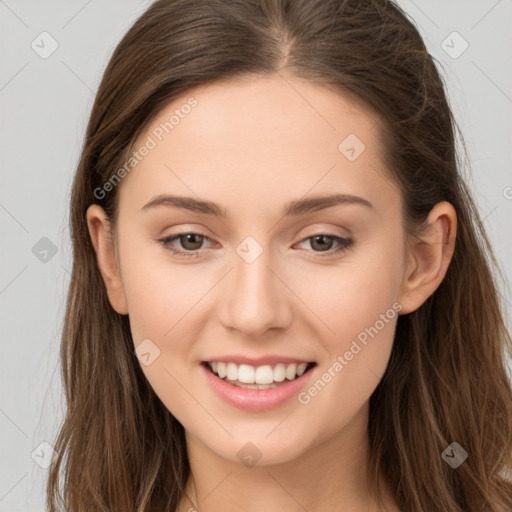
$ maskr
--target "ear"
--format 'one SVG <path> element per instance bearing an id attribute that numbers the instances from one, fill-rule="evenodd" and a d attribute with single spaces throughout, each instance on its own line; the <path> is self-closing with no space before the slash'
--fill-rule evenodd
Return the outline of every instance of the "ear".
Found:
<path id="1" fill-rule="evenodd" d="M 444 201 L 435 205 L 427 217 L 428 226 L 424 233 L 417 238 L 411 238 L 408 242 L 408 260 L 402 283 L 402 289 L 399 301 L 402 305 L 401 315 L 409 313 L 419 308 L 438 287 L 444 278 L 451 260 L 455 246 L 457 223 L 456 212 L 450 203 Z"/>
<path id="2" fill-rule="evenodd" d="M 128 314 L 128 309 L 121 278 L 120 269 L 111 235 L 110 224 L 104 211 L 99 205 L 93 204 L 88 208 L 86 216 L 89 232 L 96 254 L 99 268 L 102 276 L 105 283 L 109 300 L 114 310 L 120 314 Z"/>

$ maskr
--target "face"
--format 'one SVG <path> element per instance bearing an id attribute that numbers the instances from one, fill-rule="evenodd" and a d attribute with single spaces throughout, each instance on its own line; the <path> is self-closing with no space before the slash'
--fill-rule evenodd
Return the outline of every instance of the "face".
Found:
<path id="1" fill-rule="evenodd" d="M 408 257 L 399 193 L 383 165 L 374 116 L 335 92 L 290 76 L 276 76 L 202 86 L 191 90 L 162 110 L 134 146 L 151 147 L 120 184 L 116 269 L 105 279 L 111 302 L 116 311 L 129 315 L 133 339 L 145 375 L 158 397 L 191 435 L 217 455 L 235 462 L 241 461 L 239 450 L 250 441 L 260 451 L 263 463 L 287 462 L 342 432 L 365 406 L 384 372 L 390 356 L 398 314 L 415 308 L 407 279 L 418 259 Z M 227 378 L 248 382 L 255 376 L 263 389 L 248 389 L 224 383 L 207 368 L 205 362 L 230 363 Z M 162 196 L 190 197 L 190 201 L 173 201 Z M 183 207 L 206 200 L 209 207 Z M 88 211 L 90 227 L 99 210 Z M 110 254 L 104 246 L 103 268 Z M 222 364 L 213 365 L 222 376 Z M 421 298 L 426 298 L 431 290 L 425 289 Z M 269 379 L 274 386 L 265 389 Z"/>

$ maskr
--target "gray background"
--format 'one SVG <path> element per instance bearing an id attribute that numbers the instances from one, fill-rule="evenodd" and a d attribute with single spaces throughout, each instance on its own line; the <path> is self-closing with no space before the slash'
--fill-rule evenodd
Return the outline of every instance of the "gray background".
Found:
<path id="1" fill-rule="evenodd" d="M 51 445 L 62 417 L 63 401 L 58 364 L 58 349 L 71 263 L 68 223 L 68 196 L 95 91 L 112 50 L 134 20 L 152 3 L 139 0 L 74 0 L 65 2 L 0 0 L 0 142 L 0 222 L 1 230 L 0 305 L 1 309 L 0 408 L 0 512 L 44 511 L 44 488 Z M 512 0 L 464 0 L 440 2 L 403 0 L 399 3 L 415 20 L 433 56 L 440 61 L 453 109 L 470 151 L 472 170 L 467 179 L 474 193 L 504 274 L 501 291 L 507 306 L 506 314 L 509 327 L 512 309 L 509 283 L 512 277 L 512 180 L 511 163 L 512 68 L 511 64 L 512 34 L 508 29 L 512 24 Z M 47 55 L 57 43 L 57 50 Z"/>

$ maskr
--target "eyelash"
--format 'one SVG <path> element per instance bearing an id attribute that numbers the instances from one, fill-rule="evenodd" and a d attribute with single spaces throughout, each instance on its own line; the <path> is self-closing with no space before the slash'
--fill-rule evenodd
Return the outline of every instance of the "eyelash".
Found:
<path id="1" fill-rule="evenodd" d="M 353 247 L 354 240 L 350 238 L 344 238 L 333 234 L 323 233 L 319 233 L 305 238 L 300 241 L 301 243 L 319 236 L 330 238 L 341 244 L 338 248 L 330 249 L 327 251 L 312 251 L 318 253 L 317 257 L 322 258 L 325 256 L 332 256 L 333 254 L 342 253 Z M 166 250 L 170 251 L 175 255 L 179 257 L 198 257 L 199 251 L 181 251 L 171 246 L 170 243 L 185 235 L 197 235 L 201 236 L 205 239 L 211 241 L 209 237 L 201 233 L 193 232 L 181 232 L 159 240 Z"/>

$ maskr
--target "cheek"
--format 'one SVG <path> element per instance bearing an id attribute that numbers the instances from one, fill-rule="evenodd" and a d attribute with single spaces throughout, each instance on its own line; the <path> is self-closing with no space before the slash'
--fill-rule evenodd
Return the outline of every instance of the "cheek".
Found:
<path id="1" fill-rule="evenodd" d="M 158 340 L 158 344 L 165 344 L 169 340 L 173 340 L 173 348 L 179 351 L 179 340 L 184 338 L 175 334 L 186 324 L 188 329 L 195 327 L 188 322 L 189 312 L 200 299 L 208 290 L 208 283 L 201 279 L 197 279 L 197 267 L 193 265 L 175 264 L 171 260 L 157 243 L 148 242 L 145 247 L 138 247 L 126 252 L 122 261 L 123 279 L 123 284 L 128 305 L 132 334 L 136 345 L 142 340 L 147 338 Z"/>
<path id="2" fill-rule="evenodd" d="M 358 248 L 357 252 L 350 253 L 335 266 L 329 267 L 318 267 L 300 279 L 300 290 L 297 294 L 303 298 L 307 306 L 318 315 L 324 325 L 325 339 L 330 340 L 328 345 L 337 345 L 341 347 L 366 328 L 371 326 L 392 307 L 399 295 L 402 275 L 402 261 L 401 242 L 399 237 L 392 238 L 393 243 L 389 243 L 390 238 L 383 237 Z M 389 317 L 393 314 L 394 310 L 390 310 Z"/>
<path id="3" fill-rule="evenodd" d="M 124 287 L 129 309 L 130 329 L 142 370 L 155 393 L 172 413 L 181 418 L 190 403 L 187 393 L 183 393 L 183 384 L 190 379 L 190 371 L 194 362 L 191 351 L 193 340 L 198 339 L 201 329 L 196 313 L 200 310 L 198 302 L 208 289 L 207 283 L 202 280 L 194 279 L 192 266 L 172 264 L 165 256 L 151 248 L 146 249 L 135 249 L 126 253 L 122 263 Z"/>
<path id="4" fill-rule="evenodd" d="M 382 245 L 360 253 L 361 257 L 355 258 L 321 281 L 315 280 L 314 294 L 311 298 L 315 303 L 314 309 L 330 329 L 323 329 L 324 348 L 328 353 L 318 378 L 302 397 L 301 403 L 312 404 L 316 411 L 323 411 L 331 416 L 334 429 L 354 415 L 369 398 L 377 386 L 387 366 L 392 348 L 396 323 L 401 305 L 396 301 L 401 277 L 401 247 L 398 242 L 394 247 Z"/>

